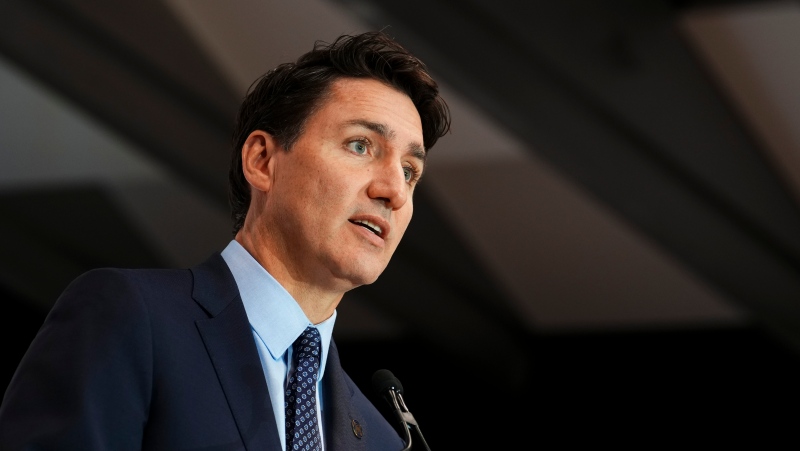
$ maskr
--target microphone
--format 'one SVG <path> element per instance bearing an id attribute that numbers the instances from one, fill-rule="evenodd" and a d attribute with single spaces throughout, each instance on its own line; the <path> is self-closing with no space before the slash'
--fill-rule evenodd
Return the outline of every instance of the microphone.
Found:
<path id="1" fill-rule="evenodd" d="M 386 400 L 392 408 L 404 434 L 404 440 L 407 446 L 401 451 L 407 451 L 411 449 L 412 441 L 411 431 L 413 428 L 425 450 L 431 451 L 422 435 L 417 422 L 407 407 L 402 396 L 403 392 L 403 387 L 399 380 L 395 377 L 391 371 L 384 369 L 380 369 L 373 374 L 372 379 L 372 387 L 375 392 Z"/>

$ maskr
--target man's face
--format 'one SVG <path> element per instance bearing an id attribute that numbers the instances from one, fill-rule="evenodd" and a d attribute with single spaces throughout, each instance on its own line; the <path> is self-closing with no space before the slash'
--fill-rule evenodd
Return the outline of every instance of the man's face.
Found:
<path id="1" fill-rule="evenodd" d="M 375 281 L 385 268 L 405 232 L 413 213 L 412 193 L 425 164 L 421 121 L 415 106 L 406 95 L 376 80 L 346 78 L 335 81 L 330 88 L 330 95 L 307 121 L 303 133 L 290 150 L 275 153 L 274 183 L 267 194 L 266 207 L 269 231 L 281 248 L 282 260 L 293 279 L 332 289 L 346 290 Z"/>

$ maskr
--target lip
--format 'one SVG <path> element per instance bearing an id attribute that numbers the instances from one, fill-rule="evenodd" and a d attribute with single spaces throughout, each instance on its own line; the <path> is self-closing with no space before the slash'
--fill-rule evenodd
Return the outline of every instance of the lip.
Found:
<path id="1" fill-rule="evenodd" d="M 364 214 L 355 215 L 347 220 L 352 224 L 362 229 L 370 235 L 385 241 L 389 235 L 390 231 L 390 225 L 386 220 L 379 216 Z M 355 221 L 366 221 L 378 226 L 381 231 L 378 236 Z"/>

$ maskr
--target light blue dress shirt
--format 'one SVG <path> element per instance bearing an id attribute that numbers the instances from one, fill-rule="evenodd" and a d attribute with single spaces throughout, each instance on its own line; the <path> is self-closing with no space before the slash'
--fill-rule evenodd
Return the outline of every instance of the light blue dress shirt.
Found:
<path id="1" fill-rule="evenodd" d="M 268 387 L 282 447 L 286 450 L 284 398 L 292 354 L 292 343 L 311 323 L 295 300 L 237 241 L 232 240 L 221 254 L 231 271 L 238 287 L 256 344 Z M 332 316 L 321 323 L 314 325 L 320 333 L 322 354 L 317 388 L 318 424 L 322 426 L 322 381 L 333 329 L 337 314 L 335 310 Z M 324 432 L 320 430 L 322 440 L 324 444 Z"/>

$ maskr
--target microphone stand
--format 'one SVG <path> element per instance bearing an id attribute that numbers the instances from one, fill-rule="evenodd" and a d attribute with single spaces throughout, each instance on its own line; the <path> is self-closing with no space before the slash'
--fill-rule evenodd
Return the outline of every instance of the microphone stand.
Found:
<path id="1" fill-rule="evenodd" d="M 407 446 L 401 451 L 407 451 L 411 449 L 412 442 L 411 429 L 415 430 L 420 441 L 426 451 L 431 451 L 427 443 L 422 435 L 417 422 L 407 407 L 401 394 L 394 389 L 390 389 L 388 392 L 396 414 L 402 426 L 407 444 Z"/>
<path id="2" fill-rule="evenodd" d="M 376 371 L 373 375 L 372 380 L 373 390 L 378 394 L 383 396 L 393 409 L 395 415 L 403 431 L 404 439 L 406 445 L 402 451 L 410 451 L 412 444 L 412 437 L 411 432 L 415 431 L 425 451 L 431 451 L 420 430 L 417 422 L 406 405 L 402 395 L 403 390 L 402 385 L 396 377 L 389 371 L 384 369 Z"/>

